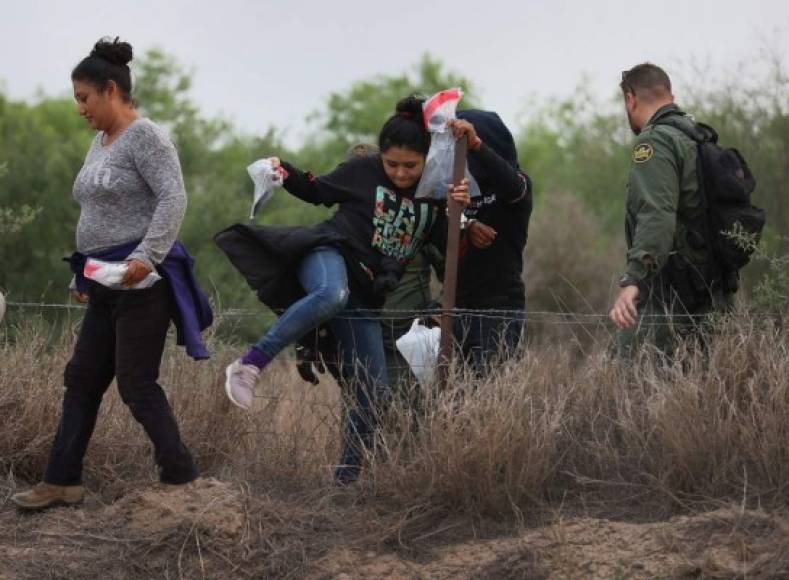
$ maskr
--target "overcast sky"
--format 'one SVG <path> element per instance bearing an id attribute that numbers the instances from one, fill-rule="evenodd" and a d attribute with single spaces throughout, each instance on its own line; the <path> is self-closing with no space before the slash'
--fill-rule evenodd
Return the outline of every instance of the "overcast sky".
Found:
<path id="1" fill-rule="evenodd" d="M 594 93 L 604 96 L 612 94 L 622 70 L 646 59 L 664 66 L 675 78 L 675 93 L 682 102 L 681 72 L 693 61 L 710 71 L 725 71 L 769 48 L 789 57 L 789 0 L 555 0 L 466 0 L 398 1 L 350 0 L 318 1 L 298 0 L 110 1 L 0 0 L 0 81 L 11 98 L 34 98 L 39 89 L 48 95 L 70 94 L 69 71 L 102 35 L 118 35 L 132 43 L 137 54 L 156 46 L 171 54 L 193 73 L 193 97 L 206 115 L 224 115 L 247 132 L 262 131 L 271 124 L 286 131 L 287 141 L 296 144 L 304 134 L 304 117 L 321 107 L 330 92 L 343 89 L 356 80 L 408 70 L 427 52 L 477 84 L 485 107 L 499 111 L 507 122 L 515 125 L 529 97 L 568 96 L 583 78 L 587 78 Z"/>

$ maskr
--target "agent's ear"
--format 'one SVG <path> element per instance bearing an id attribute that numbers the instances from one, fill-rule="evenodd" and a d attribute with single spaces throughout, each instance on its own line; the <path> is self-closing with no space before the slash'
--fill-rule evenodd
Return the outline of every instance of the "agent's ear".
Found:
<path id="1" fill-rule="evenodd" d="M 638 104 L 638 99 L 633 91 L 628 91 L 624 93 L 625 97 L 625 103 L 628 110 L 635 110 Z"/>

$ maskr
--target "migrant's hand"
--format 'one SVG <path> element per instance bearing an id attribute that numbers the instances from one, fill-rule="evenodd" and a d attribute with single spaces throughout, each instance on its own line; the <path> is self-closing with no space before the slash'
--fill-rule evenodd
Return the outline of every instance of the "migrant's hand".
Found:
<path id="1" fill-rule="evenodd" d="M 467 230 L 471 244 L 477 248 L 484 249 L 489 247 L 495 240 L 497 233 L 495 229 L 477 220 L 472 220 L 467 226 Z"/>
<path id="2" fill-rule="evenodd" d="M 468 142 L 470 150 L 476 150 L 481 144 L 481 140 L 478 136 L 474 127 L 469 121 L 461 119 L 452 119 L 448 122 L 448 126 L 456 139 L 460 139 L 464 136 L 468 137 Z"/>
<path id="3" fill-rule="evenodd" d="M 280 158 L 275 156 L 267 158 L 272 167 L 278 175 L 277 184 L 281 185 L 282 182 L 288 177 L 288 173 L 286 169 L 282 166 Z"/>
<path id="4" fill-rule="evenodd" d="M 302 379 L 314 385 L 319 384 L 319 380 L 315 372 L 316 369 L 321 374 L 325 373 L 325 368 L 321 361 L 317 359 L 313 350 L 301 345 L 295 347 L 297 362 L 297 370 Z"/>
<path id="5" fill-rule="evenodd" d="M 80 292 L 77 288 L 76 283 L 75 277 L 73 277 L 69 285 L 69 293 L 73 300 L 79 303 L 83 304 L 88 303 L 89 297 L 87 293 Z"/>
<path id="6" fill-rule="evenodd" d="M 636 321 L 637 313 L 636 300 L 639 294 L 639 288 L 635 285 L 631 285 L 622 288 L 609 314 L 610 318 L 619 329 L 626 329 L 632 327 Z"/>
<path id="7" fill-rule="evenodd" d="M 77 302 L 83 304 L 88 303 L 89 297 L 87 293 L 82 293 L 75 289 L 70 289 L 70 293 L 72 298 Z"/>
<path id="8" fill-rule="evenodd" d="M 456 186 L 451 183 L 448 187 L 449 197 L 463 206 L 466 207 L 470 204 L 471 200 L 469 189 L 469 179 L 464 177 L 460 184 Z"/>
<path id="9" fill-rule="evenodd" d="M 375 277 L 373 281 L 373 294 L 378 297 L 384 297 L 398 286 L 399 280 L 396 274 L 392 272 L 385 272 Z"/>
<path id="10" fill-rule="evenodd" d="M 127 262 L 128 265 L 128 269 L 121 282 L 124 287 L 131 287 L 140 282 L 153 270 L 144 262 L 138 259 L 132 259 Z"/>

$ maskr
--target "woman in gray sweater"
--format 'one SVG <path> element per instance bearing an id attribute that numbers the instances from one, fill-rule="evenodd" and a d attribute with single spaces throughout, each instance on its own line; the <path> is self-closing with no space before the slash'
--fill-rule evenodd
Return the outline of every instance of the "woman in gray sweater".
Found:
<path id="1" fill-rule="evenodd" d="M 20 508 L 39 509 L 59 504 L 77 504 L 83 499 L 82 463 L 95 423 L 102 397 L 114 377 L 122 399 L 150 438 L 163 484 L 185 484 L 198 476 L 193 459 L 181 440 L 177 424 L 165 394 L 157 382 L 167 330 L 178 300 L 163 266 L 179 246 L 176 237 L 185 213 L 186 197 L 177 151 L 165 133 L 151 121 L 138 116 L 132 101 L 129 63 L 133 55 L 130 44 L 116 41 L 101 40 L 72 73 L 74 93 L 79 112 L 98 133 L 75 181 L 73 195 L 82 207 L 76 233 L 77 252 L 71 262 L 81 264 L 89 257 L 127 262 L 128 269 L 122 282 L 126 289 L 111 289 L 82 277 L 80 267 L 74 267 L 77 282 L 72 292 L 77 300 L 88 304 L 74 352 L 64 372 L 65 390 L 61 417 L 43 481 L 29 490 L 11 497 Z M 147 289 L 130 289 L 156 268 L 165 276 Z"/>

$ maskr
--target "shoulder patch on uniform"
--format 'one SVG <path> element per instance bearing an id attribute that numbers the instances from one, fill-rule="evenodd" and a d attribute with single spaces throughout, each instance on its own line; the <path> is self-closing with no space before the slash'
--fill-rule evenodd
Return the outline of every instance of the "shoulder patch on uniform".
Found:
<path id="1" fill-rule="evenodd" d="M 647 143 L 641 143 L 636 145 L 633 151 L 632 158 L 635 163 L 643 163 L 649 160 L 652 156 L 654 151 L 651 145 Z"/>

